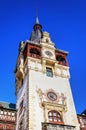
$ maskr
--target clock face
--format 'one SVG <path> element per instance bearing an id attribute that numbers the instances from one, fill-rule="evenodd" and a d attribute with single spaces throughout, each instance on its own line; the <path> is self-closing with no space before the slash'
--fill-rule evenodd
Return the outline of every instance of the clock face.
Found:
<path id="1" fill-rule="evenodd" d="M 52 52 L 48 51 L 45 51 L 45 54 L 48 56 L 53 56 Z"/>
<path id="2" fill-rule="evenodd" d="M 50 100 L 55 101 L 57 99 L 57 95 L 53 92 L 48 92 L 47 95 Z"/>

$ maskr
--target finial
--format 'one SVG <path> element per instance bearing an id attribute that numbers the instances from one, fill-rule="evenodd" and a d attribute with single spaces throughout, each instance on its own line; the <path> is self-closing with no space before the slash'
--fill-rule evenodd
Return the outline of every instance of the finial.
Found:
<path id="1" fill-rule="evenodd" d="M 42 26 L 39 22 L 38 15 L 38 11 L 36 9 L 36 22 L 34 26 L 33 27 L 34 30 L 42 30 Z"/>
<path id="2" fill-rule="evenodd" d="M 30 40 L 36 42 L 38 42 L 39 44 L 41 37 L 42 39 L 42 26 L 39 22 L 37 9 L 36 11 L 36 22 L 34 26 L 33 27 L 34 30 L 31 35 Z"/>
<path id="3" fill-rule="evenodd" d="M 39 24 L 38 13 L 38 9 L 36 9 L 36 24 Z"/>

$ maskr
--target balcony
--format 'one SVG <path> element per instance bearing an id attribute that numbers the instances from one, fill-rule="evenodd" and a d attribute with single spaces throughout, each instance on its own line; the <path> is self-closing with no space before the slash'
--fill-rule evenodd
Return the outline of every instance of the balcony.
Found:
<path id="1" fill-rule="evenodd" d="M 42 123 L 42 130 L 75 130 L 75 126 L 67 125 L 56 124 L 46 123 Z"/>
<path id="2" fill-rule="evenodd" d="M 33 54 L 30 54 L 29 56 L 34 58 L 41 59 L 41 55 L 35 54 L 31 53 Z"/>

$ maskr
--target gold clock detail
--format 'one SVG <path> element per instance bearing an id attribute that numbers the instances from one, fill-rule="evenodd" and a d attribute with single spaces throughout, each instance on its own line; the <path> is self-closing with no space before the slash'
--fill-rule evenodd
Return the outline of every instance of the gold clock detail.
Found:
<path id="1" fill-rule="evenodd" d="M 57 95 L 53 92 L 48 92 L 47 95 L 50 100 L 55 101 L 57 99 Z"/>
<path id="2" fill-rule="evenodd" d="M 45 51 L 45 54 L 48 56 L 53 56 L 53 53 L 49 51 Z"/>

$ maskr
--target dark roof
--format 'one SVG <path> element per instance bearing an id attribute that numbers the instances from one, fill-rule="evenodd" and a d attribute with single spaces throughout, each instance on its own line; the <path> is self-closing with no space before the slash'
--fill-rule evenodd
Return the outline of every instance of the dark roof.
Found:
<path id="1" fill-rule="evenodd" d="M 80 114 L 86 115 L 86 109 Z"/>
<path id="2" fill-rule="evenodd" d="M 16 104 L 5 102 L 0 102 L 0 107 L 10 109 L 16 109 Z"/>

